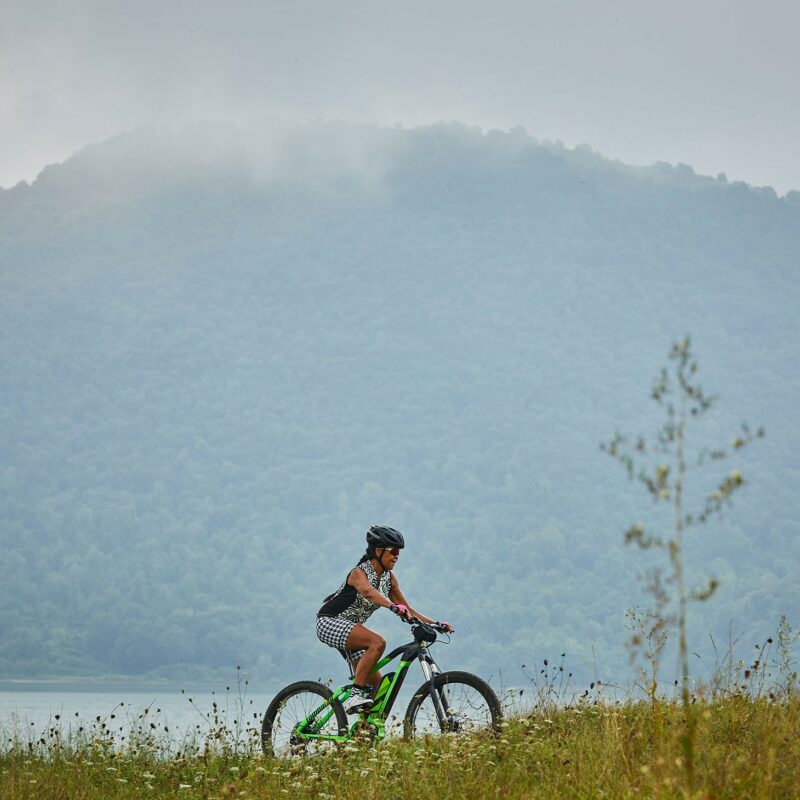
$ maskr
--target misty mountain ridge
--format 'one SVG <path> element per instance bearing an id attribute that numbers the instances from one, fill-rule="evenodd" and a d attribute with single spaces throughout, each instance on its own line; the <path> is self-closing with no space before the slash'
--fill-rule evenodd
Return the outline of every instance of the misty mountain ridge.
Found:
<path id="1" fill-rule="evenodd" d="M 152 127 L 131 130 L 99 143 L 87 145 L 63 163 L 46 166 L 30 186 L 26 181 L 0 192 L 23 192 L 36 186 L 40 191 L 55 191 L 65 181 L 80 179 L 99 189 L 108 181 L 117 186 L 121 178 L 143 185 L 158 175 L 158 184 L 172 179 L 194 181 L 224 174 L 262 183 L 308 182 L 318 185 L 321 181 L 348 174 L 369 183 L 382 178 L 393 167 L 400 169 L 408 158 L 418 158 L 421 144 L 429 151 L 444 147 L 456 158 L 470 157 L 484 167 L 487 161 L 504 164 L 523 162 L 526 156 L 547 154 L 583 179 L 593 175 L 606 176 L 611 174 L 698 189 L 729 184 L 723 172 L 715 178 L 699 175 L 688 165 L 659 162 L 651 166 L 633 166 L 605 158 L 586 143 L 569 149 L 560 142 L 536 139 L 521 128 L 505 131 L 481 129 L 454 122 L 409 129 L 329 122 L 298 124 L 274 121 L 241 125 L 208 122 L 189 125 L 177 130 Z M 777 197 L 771 187 L 753 187 L 739 180 L 730 185 Z M 789 201 L 797 202 L 797 190 L 787 194 Z"/>
<path id="2" fill-rule="evenodd" d="M 397 568 L 406 594 L 422 611 L 450 619 L 460 628 L 446 664 L 507 675 L 520 665 L 567 650 L 579 675 L 628 675 L 623 612 L 644 599 L 636 577 L 642 556 L 622 547 L 622 531 L 639 518 L 659 519 L 647 500 L 596 447 L 616 430 L 652 432 L 660 420 L 647 392 L 673 339 L 692 333 L 705 387 L 722 398 L 696 442 L 725 444 L 743 419 L 767 427 L 768 437 L 737 461 L 750 485 L 729 515 L 688 539 L 689 577 L 718 576 L 720 595 L 692 613 L 695 638 L 724 640 L 731 619 L 748 645 L 772 633 L 779 615 L 800 607 L 800 478 L 798 452 L 800 197 L 697 175 L 687 166 L 626 167 L 590 150 L 539 142 L 521 130 L 485 132 L 454 123 L 411 129 L 316 123 L 305 125 L 195 125 L 176 132 L 152 129 L 123 134 L 43 170 L 35 182 L 0 191 L 3 338 L 0 611 L 0 675 L 169 674 L 242 665 L 256 676 L 287 680 L 341 669 L 313 632 L 313 613 L 360 555 L 365 528 L 380 521 L 402 529 L 410 543 Z M 378 613 L 375 625 L 393 641 L 403 632 Z"/>

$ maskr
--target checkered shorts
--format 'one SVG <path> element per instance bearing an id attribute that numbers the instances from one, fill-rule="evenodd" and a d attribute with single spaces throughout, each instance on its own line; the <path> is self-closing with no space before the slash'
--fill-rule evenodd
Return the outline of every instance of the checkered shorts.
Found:
<path id="1" fill-rule="evenodd" d="M 346 644 L 348 636 L 357 623 L 338 617 L 316 616 L 316 630 L 319 640 L 325 644 L 339 651 L 344 658 L 349 653 L 350 657 L 355 660 L 359 659 L 366 651 L 365 649 L 347 651 Z"/>

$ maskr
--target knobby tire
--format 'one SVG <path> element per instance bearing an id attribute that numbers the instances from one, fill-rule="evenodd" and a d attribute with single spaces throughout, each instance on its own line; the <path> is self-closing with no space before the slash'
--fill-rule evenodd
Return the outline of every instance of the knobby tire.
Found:
<path id="1" fill-rule="evenodd" d="M 465 723 L 461 733 L 487 729 L 498 730 L 502 717 L 500 702 L 488 683 L 473 674 L 457 671 L 439 673 L 435 678 L 436 690 L 444 689 L 457 700 L 459 692 L 464 695 L 464 687 L 468 687 L 478 696 L 472 705 L 481 724 L 468 731 Z M 415 693 L 407 709 L 405 719 L 405 731 L 408 738 L 418 734 L 418 717 L 421 710 L 429 711 L 428 716 L 435 715 L 434 704 L 430 697 L 430 682 L 425 682 Z M 441 733 L 456 732 L 460 731 L 449 729 L 446 724 L 443 729 L 437 718 L 437 724 Z M 460 713 L 459 709 L 453 708 L 456 714 Z"/>
<path id="2" fill-rule="evenodd" d="M 275 753 L 273 745 L 273 736 L 276 732 L 276 725 L 283 710 L 287 708 L 293 699 L 299 702 L 307 715 L 324 700 L 330 700 L 333 692 L 324 684 L 314 681 L 300 681 L 291 684 L 280 691 L 271 702 L 263 718 L 261 734 L 262 751 L 267 755 L 287 755 L 287 753 Z M 325 733 L 343 735 L 348 729 L 347 715 L 339 701 L 332 701 L 335 723 L 330 719 Z M 317 740 L 298 741 L 293 743 L 289 740 L 290 753 L 300 753 L 330 743 Z M 289 720 L 290 725 L 295 726 L 302 721 L 302 716 L 298 719 Z M 309 695 L 308 702 L 302 703 L 299 699 L 304 695 Z"/>

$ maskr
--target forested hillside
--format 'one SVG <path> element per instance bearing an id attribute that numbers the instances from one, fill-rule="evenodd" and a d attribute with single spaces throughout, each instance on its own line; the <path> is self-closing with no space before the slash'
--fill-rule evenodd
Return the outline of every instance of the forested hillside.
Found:
<path id="1" fill-rule="evenodd" d="M 747 651 L 800 607 L 800 329 L 800 196 L 698 176 L 687 166 L 626 167 L 590 151 L 537 142 L 522 131 L 485 133 L 454 124 L 415 129 L 361 128 L 322 123 L 296 128 L 198 126 L 177 132 L 141 131 L 86 148 L 65 163 L 46 168 L 34 183 L 0 191 L 0 451 L 0 676 L 154 674 L 181 677 L 241 666 L 259 681 L 331 674 L 342 665 L 314 636 L 313 614 L 361 554 L 364 532 L 373 522 L 397 526 L 408 538 L 396 574 L 413 605 L 456 624 L 458 634 L 442 661 L 519 684 L 519 665 L 565 652 L 578 677 L 628 680 L 624 612 L 644 597 L 636 578 L 642 555 L 623 546 L 622 530 L 653 512 L 647 497 L 597 447 L 617 430 L 651 432 L 660 420 L 648 392 L 674 339 L 691 333 L 705 388 L 721 397 L 701 441 L 725 444 L 745 418 L 768 435 L 736 461 L 749 482 L 732 511 L 689 538 L 689 568 L 721 579 L 720 592 L 691 619 L 700 675 L 714 660 L 707 633 L 725 644 L 730 624 Z M 406 632 L 385 613 L 377 625 L 393 642 Z"/>

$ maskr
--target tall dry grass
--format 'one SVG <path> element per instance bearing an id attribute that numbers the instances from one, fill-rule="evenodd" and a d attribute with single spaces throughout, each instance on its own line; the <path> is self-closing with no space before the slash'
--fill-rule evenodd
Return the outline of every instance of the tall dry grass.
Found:
<path id="1" fill-rule="evenodd" d="M 430 737 L 420 741 L 388 740 L 378 745 L 351 743 L 318 757 L 281 761 L 260 755 L 257 738 L 234 746 L 218 740 L 170 753 L 140 742 L 115 743 L 111 737 L 69 742 L 52 737 L 49 743 L 19 742 L 0 757 L 0 796 L 5 800 L 89 800 L 113 798 L 307 798 L 317 800 L 364 800 L 394 798 L 425 800 L 504 798 L 676 798 L 688 796 L 680 739 L 683 728 L 683 710 L 672 701 L 590 705 L 548 710 L 507 719 L 500 733 L 460 738 Z M 695 703 L 697 729 L 695 798 L 800 798 L 800 698 L 776 700 L 739 696 Z"/>

